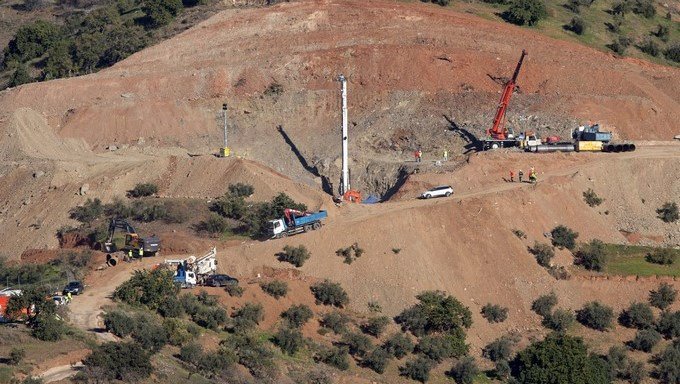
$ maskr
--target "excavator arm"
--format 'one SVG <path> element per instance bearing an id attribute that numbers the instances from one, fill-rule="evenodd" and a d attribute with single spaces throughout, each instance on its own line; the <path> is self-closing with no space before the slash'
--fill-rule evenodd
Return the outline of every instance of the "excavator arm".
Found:
<path id="1" fill-rule="evenodd" d="M 486 131 L 488 136 L 496 140 L 503 140 L 507 139 L 507 130 L 505 127 L 505 121 L 506 111 L 511 98 L 516 86 L 516 81 L 520 71 L 524 59 L 527 53 L 522 49 L 522 53 L 513 75 L 509 82 L 505 86 L 500 101 L 493 123 L 493 127 Z"/>

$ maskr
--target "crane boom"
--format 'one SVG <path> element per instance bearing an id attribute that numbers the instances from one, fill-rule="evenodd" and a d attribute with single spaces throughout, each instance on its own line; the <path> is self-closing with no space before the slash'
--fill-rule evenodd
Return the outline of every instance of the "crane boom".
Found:
<path id="1" fill-rule="evenodd" d="M 523 50 L 511 80 L 505 85 L 493 123 L 493 127 L 486 132 L 488 136 L 496 140 L 503 140 L 507 139 L 507 130 L 505 127 L 505 117 L 507 108 L 512 95 L 516 87 L 516 81 L 523 63 L 524 58 L 527 54 L 525 50 Z"/>

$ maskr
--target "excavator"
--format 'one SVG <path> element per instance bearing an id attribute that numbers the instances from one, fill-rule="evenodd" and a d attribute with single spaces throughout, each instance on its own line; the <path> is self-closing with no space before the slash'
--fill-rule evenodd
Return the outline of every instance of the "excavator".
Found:
<path id="1" fill-rule="evenodd" d="M 121 251 L 125 253 L 131 250 L 135 256 L 139 255 L 139 250 L 142 249 L 144 255 L 153 256 L 160 250 L 160 239 L 155 235 L 143 238 L 139 236 L 134 228 L 125 219 L 112 219 L 109 225 L 107 238 L 102 247 L 107 253 L 113 253 Z M 116 232 L 123 233 L 123 236 L 116 236 Z"/>
<path id="2" fill-rule="evenodd" d="M 516 138 L 512 130 L 508 130 L 505 125 L 506 119 L 506 111 L 513 93 L 516 87 L 516 82 L 525 57 L 528 54 L 523 49 L 521 56 L 512 77 L 505 85 L 496 114 L 491 128 L 486 131 L 487 135 L 486 139 L 482 141 L 482 149 L 485 150 L 509 147 L 515 147 L 519 145 L 521 141 Z"/>

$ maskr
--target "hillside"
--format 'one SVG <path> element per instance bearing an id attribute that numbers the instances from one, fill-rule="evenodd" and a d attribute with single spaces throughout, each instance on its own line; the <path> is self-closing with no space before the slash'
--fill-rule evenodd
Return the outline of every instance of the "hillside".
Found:
<path id="1" fill-rule="evenodd" d="M 94 74 L 19 86 L 0 93 L 0 232 L 7 234 L 0 245 L 5 260 L 27 264 L 43 262 L 83 248 L 59 250 L 57 230 L 78 226 L 89 232 L 107 220 L 104 214 L 92 223 L 71 218 L 71 209 L 97 197 L 105 204 L 119 199 L 133 208 L 179 200 L 187 203 L 187 217 L 175 223 L 144 219 L 134 223 L 142 234 L 156 233 L 163 241 L 162 255 L 103 269 L 104 253 L 94 252 L 85 281 L 88 291 L 72 302 L 70 323 L 86 335 L 74 343 L 78 360 L 102 342 L 134 339 L 139 335 L 116 337 L 98 314 L 114 310 L 142 312 L 165 325 L 170 318 L 200 328 L 192 337 L 210 352 L 229 350 L 219 343 L 236 339 L 227 326 L 247 302 L 263 304 L 264 315 L 252 332 L 280 369 L 273 382 L 310 382 L 305 375 L 319 368 L 332 377 L 325 382 L 413 382 L 400 375 L 400 367 L 423 352 L 417 349 L 379 374 L 365 367 L 365 357 L 350 358 L 349 370 L 338 370 L 318 360 L 318 348 L 348 344 L 322 324 L 322 317 L 334 308 L 316 301 L 309 287 L 327 278 L 339 283 L 349 296 L 341 311 L 352 319 L 351 328 L 359 333 L 364 320 L 375 315 L 368 303 L 378 304 L 391 332 L 401 332 L 393 317 L 416 302 L 416 295 L 427 290 L 444 290 L 470 309 L 472 323 L 464 340 L 483 369 L 492 369 L 493 363 L 482 358 L 482 348 L 495 339 L 511 333 L 519 338 L 514 353 L 550 333 L 531 306 L 536 297 L 555 291 L 561 308 L 572 313 L 590 301 L 602 301 L 617 314 L 634 302 L 645 302 L 662 281 L 680 289 L 677 279 L 665 276 L 642 277 L 584 270 L 571 251 L 556 248 L 553 267 L 564 267 L 567 278 L 556 278 L 527 250 L 537 242 L 549 244 L 548 233 L 560 224 L 579 232 L 578 243 L 598 239 L 610 244 L 679 247 L 680 225 L 660 220 L 656 209 L 680 195 L 680 143 L 673 141 L 680 118 L 680 69 L 613 55 L 575 43 L 546 37 L 533 31 L 422 2 L 312 0 L 255 8 L 225 10 L 190 29 Z M 214 245 L 218 250 L 218 272 L 236 276 L 245 290 L 242 297 L 214 287 L 207 288 L 206 311 L 225 309 L 223 322 L 212 328 L 195 312 L 161 319 L 161 308 L 111 300 L 113 290 L 140 269 L 157 271 L 163 260 L 203 254 Z M 620 141 L 635 141 L 638 150 L 624 153 L 527 153 L 516 150 L 469 152 L 469 133 L 481 138 L 495 111 L 503 78 L 510 75 L 523 48 L 529 52 L 509 109 L 509 123 L 519 130 L 566 137 L 574 126 L 589 120 L 598 122 Z M 329 216 L 320 230 L 266 242 L 239 230 L 239 221 L 229 216 L 228 228 L 208 237 L 195 224 L 211 214 L 212 204 L 238 182 L 254 186 L 254 194 L 243 199 L 243 210 L 254 210 L 282 192 L 313 210 L 326 209 Z M 352 186 L 388 198 L 380 204 L 334 204 L 339 172 L 339 72 L 348 76 Z M 154 374 L 146 382 L 204 382 L 213 377 L 178 359 L 181 343 L 163 346 L 154 356 Z M 306 341 L 298 354 L 286 355 L 274 346 L 276 331 L 285 324 L 280 314 L 292 304 L 309 305 L 313 319 L 300 330 Z M 604 333 L 575 323 L 564 332 L 584 338 L 590 351 L 599 354 L 632 339 L 637 331 L 614 322 Z M 65 357 L 53 356 L 64 344 L 42 357 L 32 346 L 25 372 L 42 373 L 53 367 L 73 373 Z M 286 245 L 304 245 L 312 256 L 298 269 L 276 259 Z M 668 347 L 677 336 L 668 336 L 649 353 L 627 352 L 647 372 L 657 366 L 650 357 Z M 222 143 L 222 103 L 229 104 L 229 159 L 214 156 Z M 417 200 L 416 195 L 435 185 L 452 185 L 456 193 L 447 199 Z M 488 302 L 508 308 L 508 320 L 491 324 L 479 313 Z M 536 167 L 538 184 L 506 182 L 508 171 Z M 264 293 L 261 283 L 277 279 L 289 284 L 288 295 L 277 300 Z M 159 192 L 143 200 L 125 197 L 137 183 L 155 183 Z M 243 382 L 258 382 L 259 375 L 231 354 L 231 365 Z M 446 358 L 433 369 L 431 382 L 451 382 L 445 374 L 459 359 Z M 335 252 L 356 243 L 365 252 L 350 264 Z M 588 207 L 582 194 L 590 188 L 604 199 L 600 206 Z M 665 312 L 654 309 L 653 316 L 680 316 L 678 300 Z M 422 147 L 424 160 L 416 165 L 411 153 Z M 490 374 L 479 373 L 478 380 L 491 381 Z M 445 148 L 451 160 L 439 163 Z M 4 363 L 2 372 L 19 372 Z M 1 353 L 15 346 L 0 343 Z"/>

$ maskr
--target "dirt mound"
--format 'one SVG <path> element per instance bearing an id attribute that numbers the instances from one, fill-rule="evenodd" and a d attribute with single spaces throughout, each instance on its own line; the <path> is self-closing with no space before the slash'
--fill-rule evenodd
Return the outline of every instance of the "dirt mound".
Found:
<path id="1" fill-rule="evenodd" d="M 336 191 L 339 162 L 339 72 L 348 76 L 351 129 L 350 146 L 354 162 L 353 177 L 364 192 L 384 192 L 392 186 L 371 173 L 378 163 L 406 161 L 414 148 L 422 147 L 426 159 L 438 158 L 445 148 L 454 156 L 467 142 L 450 131 L 451 122 L 480 136 L 491 122 L 501 86 L 492 79 L 509 75 L 523 47 L 530 52 L 519 80 L 521 90 L 512 101 L 508 119 L 518 130 L 535 129 L 545 136 L 558 133 L 563 136 L 580 121 L 597 120 L 621 139 L 667 139 L 677 134 L 675 122 L 680 120 L 680 69 L 622 59 L 572 43 L 550 39 L 527 30 L 420 3 L 337 1 L 302 1 L 255 9 L 227 10 L 169 40 L 149 48 L 97 74 L 27 85 L 3 93 L 0 97 L 0 110 L 13 111 L 25 107 L 42 117 L 61 138 L 83 139 L 96 150 L 111 146 L 132 146 L 140 151 L 165 145 L 180 145 L 198 153 L 214 152 L 221 143 L 221 105 L 229 101 L 230 144 L 235 154 L 257 160 L 298 181 L 311 183 L 314 171 L 330 178 L 331 190 Z M 43 131 L 36 131 L 34 137 L 25 138 L 35 156 L 62 157 L 73 152 L 61 145 L 58 155 L 36 145 Z M 390 177 L 397 177 L 393 167 L 383 167 Z M 54 148 L 50 138 L 46 148 Z"/>

